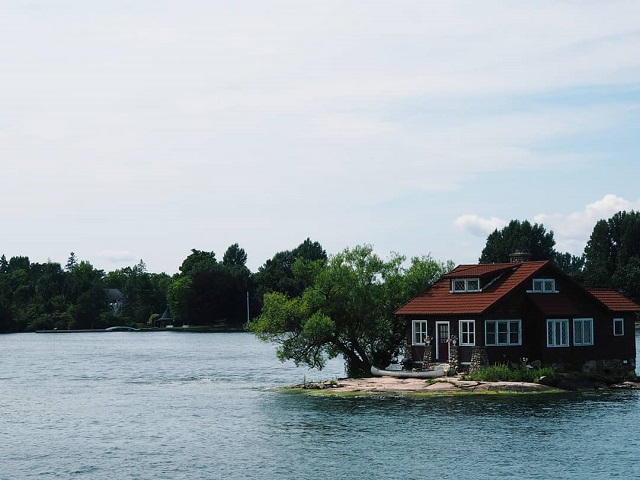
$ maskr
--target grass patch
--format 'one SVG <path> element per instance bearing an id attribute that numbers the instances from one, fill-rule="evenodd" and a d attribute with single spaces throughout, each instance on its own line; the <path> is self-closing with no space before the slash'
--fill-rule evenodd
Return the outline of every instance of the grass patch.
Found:
<path id="1" fill-rule="evenodd" d="M 555 373 L 553 369 L 549 367 L 533 368 L 529 368 L 525 365 L 516 367 L 511 367 L 507 364 L 496 364 L 491 366 L 481 367 L 478 371 L 465 375 L 465 380 L 484 381 L 500 381 L 537 383 L 542 376 L 551 376 Z"/>

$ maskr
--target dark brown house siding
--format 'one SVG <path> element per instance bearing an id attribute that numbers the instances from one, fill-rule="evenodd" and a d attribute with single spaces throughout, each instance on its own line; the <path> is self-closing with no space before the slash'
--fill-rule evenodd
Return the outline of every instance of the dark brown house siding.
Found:
<path id="1" fill-rule="evenodd" d="M 538 360 L 543 364 L 572 369 L 605 369 L 617 366 L 630 369 L 635 368 L 635 322 L 640 306 L 610 290 L 588 291 L 549 262 L 528 262 L 518 265 L 464 265 L 458 267 L 420 295 L 397 311 L 406 320 L 408 345 L 412 344 L 412 325 L 414 320 L 427 321 L 427 334 L 434 340 L 433 346 L 435 351 L 436 321 L 449 321 L 450 334 L 460 340 L 459 320 L 475 320 L 475 347 L 484 347 L 489 363 L 520 363 L 524 357 L 530 362 Z M 492 320 L 520 320 L 521 345 L 501 346 L 485 345 L 485 324 Z M 496 280 L 490 283 L 483 283 L 482 292 L 451 292 L 451 279 L 462 278 L 468 273 L 472 279 L 477 275 L 497 275 Z M 547 320 L 565 320 L 567 345 L 550 347 L 547 343 Z M 593 345 L 576 345 L 574 326 L 576 319 L 592 319 L 592 332 Z M 555 279 L 555 291 L 533 292 L 533 279 Z M 458 345 L 458 359 L 463 364 L 469 364 L 474 347 Z M 413 344 L 411 348 L 413 360 L 422 360 L 425 347 Z M 614 335 L 614 318 L 622 318 L 624 323 L 624 335 Z"/>

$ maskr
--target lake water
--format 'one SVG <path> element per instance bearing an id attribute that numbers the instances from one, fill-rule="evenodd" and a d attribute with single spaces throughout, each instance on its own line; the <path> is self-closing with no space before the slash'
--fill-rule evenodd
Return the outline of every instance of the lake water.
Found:
<path id="1" fill-rule="evenodd" d="M 162 332 L 144 333 L 22 334 L 0 336 L 0 479 L 52 478 L 93 479 L 316 479 L 538 478 L 623 479 L 640 478 L 640 392 L 574 393 L 553 395 L 402 398 L 352 397 L 318 397 L 287 393 L 272 387 L 343 376 L 342 362 L 333 360 L 322 373 L 276 361 L 273 345 L 262 343 L 249 334 L 202 334 Z"/>

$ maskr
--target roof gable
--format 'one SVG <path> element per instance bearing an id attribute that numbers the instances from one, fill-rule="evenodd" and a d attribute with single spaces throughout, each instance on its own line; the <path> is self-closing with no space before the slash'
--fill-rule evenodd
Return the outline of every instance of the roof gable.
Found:
<path id="1" fill-rule="evenodd" d="M 545 267 L 552 264 L 548 261 L 531 261 L 533 262 L 468 265 L 460 265 L 443 277 L 422 293 L 397 310 L 396 313 L 405 315 L 418 314 L 430 315 L 437 314 L 478 314 L 482 313 L 508 295 L 515 289 Z M 488 278 L 492 276 L 496 279 L 479 292 L 458 293 L 452 294 L 450 290 L 450 282 L 452 278 L 481 277 Z"/>
<path id="2" fill-rule="evenodd" d="M 509 296 L 513 292 L 537 276 L 560 278 L 571 283 L 593 300 L 613 312 L 640 312 L 640 306 L 622 295 L 610 289 L 587 289 L 569 277 L 550 261 L 530 261 L 528 262 L 468 265 L 460 265 L 437 281 L 423 292 L 398 309 L 395 313 L 403 315 L 439 315 L 462 314 L 481 314 Z M 577 311 L 569 299 L 561 295 L 540 294 L 531 296 L 532 303 L 543 312 L 563 313 L 571 316 Z M 451 293 L 451 280 L 459 278 L 483 278 L 483 290 L 476 292 Z"/>

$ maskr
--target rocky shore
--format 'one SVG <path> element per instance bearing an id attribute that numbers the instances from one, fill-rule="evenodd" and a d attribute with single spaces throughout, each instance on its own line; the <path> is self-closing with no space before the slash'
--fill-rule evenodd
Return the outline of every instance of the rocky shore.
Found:
<path id="1" fill-rule="evenodd" d="M 626 382 L 607 384 L 603 382 L 590 383 L 583 381 L 579 384 L 565 379 L 558 382 L 543 382 L 539 383 L 517 382 L 507 382 L 469 381 L 455 376 L 427 379 L 382 377 L 360 378 L 347 378 L 330 381 L 318 382 L 311 382 L 290 386 L 291 389 L 298 389 L 325 394 L 352 394 L 357 393 L 366 394 L 389 395 L 414 394 L 450 394 L 479 393 L 546 393 L 579 390 L 626 389 L 640 389 L 640 383 L 632 382 Z"/>

